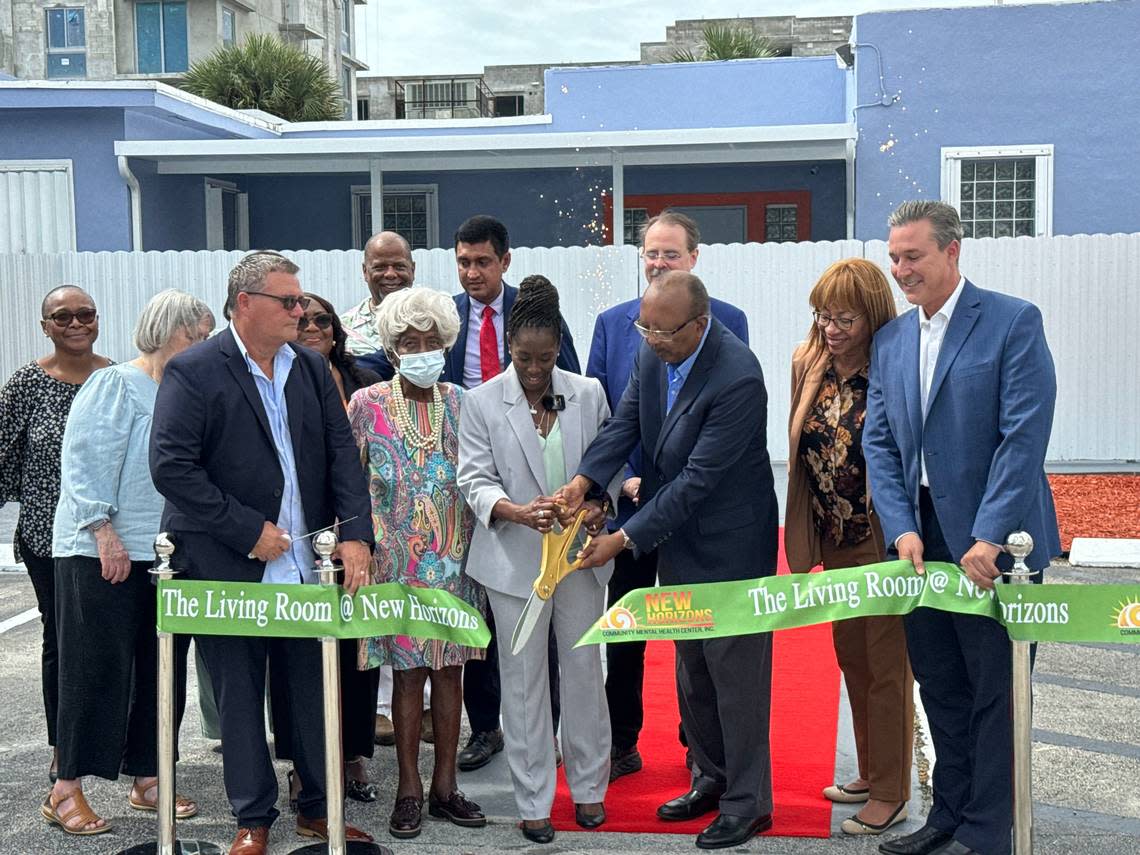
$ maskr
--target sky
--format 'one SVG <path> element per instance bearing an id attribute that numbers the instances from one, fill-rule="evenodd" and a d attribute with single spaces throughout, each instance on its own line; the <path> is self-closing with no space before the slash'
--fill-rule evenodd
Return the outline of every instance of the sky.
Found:
<path id="1" fill-rule="evenodd" d="M 485 65 L 639 60 L 641 41 L 664 41 L 666 27 L 679 19 L 789 15 L 804 17 L 824 15 L 850 15 L 881 9 L 986 5 L 985 0 L 761 0 L 610 0 L 519 0 L 495 5 L 493 14 L 482 10 L 491 4 L 475 4 L 468 0 L 368 0 L 367 6 L 357 6 L 357 54 L 369 63 L 371 73 L 398 76 L 425 74 L 468 74 L 481 72 Z"/>

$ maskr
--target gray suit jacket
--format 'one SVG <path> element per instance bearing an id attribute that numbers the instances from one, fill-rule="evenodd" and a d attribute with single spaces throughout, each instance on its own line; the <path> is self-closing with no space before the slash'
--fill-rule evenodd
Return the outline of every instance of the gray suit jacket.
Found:
<path id="1" fill-rule="evenodd" d="M 460 407 L 458 485 L 478 521 L 468 552 L 467 574 L 490 589 L 519 597 L 528 597 L 540 566 L 542 537 L 530 527 L 491 520 L 492 507 L 502 498 L 522 505 L 541 495 L 549 495 L 563 485 L 547 483 L 542 451 L 521 384 L 512 368 L 465 394 Z M 596 379 L 582 377 L 555 367 L 552 382 L 552 393 L 565 396 L 566 408 L 558 415 L 568 479 L 577 470 L 582 454 L 610 414 L 603 387 Z M 592 570 L 601 586 L 608 583 L 613 567 L 612 562 Z M 610 485 L 611 498 L 616 498 L 617 478 Z"/>

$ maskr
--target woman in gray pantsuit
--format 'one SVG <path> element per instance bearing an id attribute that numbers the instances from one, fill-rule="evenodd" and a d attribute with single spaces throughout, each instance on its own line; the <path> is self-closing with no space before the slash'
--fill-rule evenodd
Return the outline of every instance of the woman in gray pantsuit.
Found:
<path id="1" fill-rule="evenodd" d="M 460 418 L 458 484 L 478 521 L 468 554 L 467 573 L 485 586 L 497 627 L 508 634 L 517 624 L 542 561 L 542 534 L 551 530 L 556 518 L 552 492 L 576 471 L 581 455 L 610 413 L 599 382 L 555 368 L 560 342 L 560 317 L 557 292 L 546 278 L 532 275 L 522 282 L 507 326 L 512 362 L 507 371 L 463 396 Z M 551 719 L 546 639 L 553 620 L 561 671 L 562 751 L 578 824 L 593 829 L 605 820 L 603 801 L 608 784 L 610 731 L 599 648 L 593 645 L 575 649 L 573 645 L 604 610 L 605 586 L 612 572 L 612 562 L 597 569 L 570 573 L 558 586 L 524 648 L 515 656 L 506 644 L 500 648 L 503 730 L 523 835 L 534 842 L 549 843 L 555 835 L 549 820 L 554 795 L 556 772 Z M 599 496 L 587 521 L 592 530 L 600 523 L 605 496 Z"/>

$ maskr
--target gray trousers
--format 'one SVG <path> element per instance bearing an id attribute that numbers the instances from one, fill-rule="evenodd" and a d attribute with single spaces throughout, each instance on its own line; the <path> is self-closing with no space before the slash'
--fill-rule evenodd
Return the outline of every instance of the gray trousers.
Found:
<path id="1" fill-rule="evenodd" d="M 772 634 L 759 634 L 675 642 L 677 687 L 682 723 L 693 759 L 693 787 L 699 791 L 720 796 L 720 811 L 726 815 L 753 818 L 770 814 L 773 807 L 769 732 L 772 653 Z"/>
<path id="2" fill-rule="evenodd" d="M 561 674 L 561 744 L 567 781 L 575 804 L 603 802 L 608 785 L 611 736 L 599 645 L 587 645 L 575 650 L 573 646 L 604 611 L 605 592 L 591 571 L 572 572 L 558 586 L 520 655 L 512 655 L 506 642 L 499 649 L 503 728 L 506 752 L 520 818 L 526 820 L 549 818 L 555 792 L 556 776 L 547 653 L 548 627 L 553 620 Z M 507 641 L 516 624 L 527 600 L 487 588 L 487 593 L 496 624 Z"/>

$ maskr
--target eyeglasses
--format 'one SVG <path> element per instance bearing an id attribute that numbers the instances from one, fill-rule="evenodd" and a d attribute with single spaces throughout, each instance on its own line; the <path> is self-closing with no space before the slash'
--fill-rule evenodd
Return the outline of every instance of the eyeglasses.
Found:
<path id="1" fill-rule="evenodd" d="M 633 324 L 635 328 L 642 337 L 647 339 L 651 336 L 662 342 L 670 342 L 683 329 L 691 323 L 707 316 L 703 314 L 692 317 L 673 330 L 657 330 L 647 327 L 636 321 Z"/>
<path id="2" fill-rule="evenodd" d="M 264 296 L 275 300 L 279 302 L 287 312 L 291 312 L 298 304 L 304 311 L 309 305 L 312 299 L 302 296 L 280 296 L 259 291 L 242 290 L 238 293 L 244 293 L 254 296 Z"/>
<path id="3" fill-rule="evenodd" d="M 828 325 L 834 322 L 837 328 L 842 331 L 849 331 L 852 327 L 855 321 L 864 316 L 860 315 L 848 318 L 833 317 L 814 310 L 812 314 L 816 325 L 821 329 L 826 329 Z"/>
<path id="4" fill-rule="evenodd" d="M 662 252 L 657 250 L 641 251 L 641 257 L 646 260 L 654 262 L 663 259 L 667 262 L 674 263 L 678 261 L 683 257 L 682 253 L 672 250 Z"/>
<path id="5" fill-rule="evenodd" d="M 304 315 L 298 319 L 298 326 L 299 330 L 303 330 L 307 328 L 310 323 L 315 324 L 319 329 L 324 330 L 330 328 L 333 323 L 333 314 L 325 312 L 310 316 Z"/>
<path id="6" fill-rule="evenodd" d="M 78 320 L 79 324 L 87 326 L 95 322 L 98 316 L 96 310 L 91 308 L 85 308 L 75 312 L 65 310 L 57 311 L 44 320 L 50 320 L 57 326 L 61 328 L 68 328 L 74 320 Z"/>

